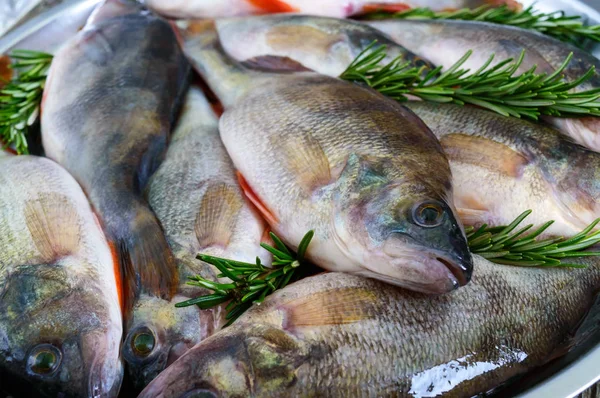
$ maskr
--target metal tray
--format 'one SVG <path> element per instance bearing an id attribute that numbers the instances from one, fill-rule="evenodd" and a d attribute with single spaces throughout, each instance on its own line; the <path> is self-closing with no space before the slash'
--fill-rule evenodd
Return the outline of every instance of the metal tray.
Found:
<path id="1" fill-rule="evenodd" d="M 550 398 L 575 397 L 595 383 L 600 381 L 600 336 L 596 336 L 597 340 L 588 341 L 559 360 L 535 372 L 533 377 L 528 375 L 521 380 L 502 388 L 497 394 L 501 396 L 517 396 L 523 398 Z M 64 0 L 58 5 L 31 18 L 0 38 L 0 55 L 14 48 L 37 50 L 53 53 L 61 44 L 82 27 L 95 6 L 101 0 Z M 600 0 L 585 0 L 594 6 L 597 10 L 579 0 L 520 0 L 526 7 L 535 3 L 535 8 L 545 12 L 562 10 L 571 15 L 582 15 L 592 24 L 600 24 Z M 600 327 L 600 299 L 588 318 L 588 322 L 596 322 Z M 600 59 L 600 46 L 596 46 L 592 53 Z"/>

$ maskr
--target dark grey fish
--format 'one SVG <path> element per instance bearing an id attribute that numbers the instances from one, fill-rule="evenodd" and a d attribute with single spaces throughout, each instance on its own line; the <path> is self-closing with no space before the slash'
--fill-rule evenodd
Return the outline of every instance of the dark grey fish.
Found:
<path id="1" fill-rule="evenodd" d="M 178 45 L 175 33 L 168 22 L 152 14 L 134 2 L 107 0 L 93 13 L 84 29 L 58 52 L 54 58 L 45 91 L 42 116 L 43 143 L 47 155 L 65 167 L 83 187 L 100 218 L 109 239 L 119 253 L 124 276 L 124 285 L 127 307 L 133 305 L 134 297 L 142 290 L 149 294 L 169 298 L 178 286 L 176 265 L 158 221 L 141 194 L 149 177 L 161 162 L 177 108 L 177 102 L 185 86 L 189 66 Z"/>

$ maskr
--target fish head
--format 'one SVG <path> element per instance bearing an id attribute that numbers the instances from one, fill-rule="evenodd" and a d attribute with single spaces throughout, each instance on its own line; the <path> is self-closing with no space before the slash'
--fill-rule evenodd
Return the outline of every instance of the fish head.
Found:
<path id="1" fill-rule="evenodd" d="M 357 274 L 381 280 L 413 290 L 429 293 L 444 293 L 469 283 L 472 271 L 472 259 L 462 225 L 456 216 L 449 189 L 431 186 L 422 179 L 410 178 L 404 180 L 388 178 L 385 163 L 377 165 L 364 159 L 349 159 L 347 167 L 355 168 L 354 172 L 344 171 L 348 180 L 338 194 L 336 217 L 334 223 L 336 237 L 350 258 L 359 259 L 363 267 Z"/>
<path id="2" fill-rule="evenodd" d="M 177 308 L 174 304 L 190 299 L 180 295 L 175 296 L 172 301 L 146 295 L 142 295 L 134 307 L 127 331 L 122 349 L 122 353 L 135 388 L 142 389 L 162 371 L 192 347 L 211 334 L 215 328 L 212 311 L 202 310 L 195 306 Z"/>
<path id="3" fill-rule="evenodd" d="M 228 328 L 197 345 L 158 376 L 139 396 L 144 398 L 157 397 L 175 397 L 182 398 L 203 397 L 207 398 L 216 397 L 285 396 L 286 389 L 293 385 L 297 380 L 296 375 L 298 368 L 308 357 L 304 344 L 289 333 L 273 326 L 260 323 L 243 324 L 239 323 Z"/>
<path id="4" fill-rule="evenodd" d="M 122 381 L 123 368 L 119 353 L 122 334 L 122 323 L 119 302 L 107 302 L 101 289 L 92 282 L 97 275 L 84 274 L 77 270 L 90 269 L 72 256 L 59 259 L 60 264 L 38 264 L 19 267 L 18 271 L 9 274 L 0 289 L 0 379 L 11 380 L 10 386 L 24 396 L 69 396 L 112 397 L 117 395 Z"/>

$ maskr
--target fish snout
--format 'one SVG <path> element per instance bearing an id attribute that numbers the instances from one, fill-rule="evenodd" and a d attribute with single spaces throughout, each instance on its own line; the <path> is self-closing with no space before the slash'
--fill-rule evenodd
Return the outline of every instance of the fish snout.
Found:
<path id="1" fill-rule="evenodd" d="M 124 370 L 122 362 L 119 355 L 120 345 L 120 339 L 112 339 L 103 333 L 93 332 L 82 337 L 83 343 L 82 345 L 84 364 L 87 376 L 87 397 L 117 397 L 122 382 Z"/>

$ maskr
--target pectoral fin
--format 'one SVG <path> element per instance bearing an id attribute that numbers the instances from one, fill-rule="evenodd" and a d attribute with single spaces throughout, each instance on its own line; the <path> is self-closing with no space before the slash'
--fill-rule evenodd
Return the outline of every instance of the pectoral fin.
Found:
<path id="1" fill-rule="evenodd" d="M 24 212 L 27 227 L 30 233 L 34 243 L 41 256 L 42 261 L 51 262 L 61 257 L 72 254 L 78 250 L 80 239 L 80 226 L 75 206 L 70 202 L 66 196 L 57 194 L 46 194 L 39 197 L 26 203 Z"/>
<path id="2" fill-rule="evenodd" d="M 346 288 L 333 290 L 326 292 L 313 294 L 309 297 L 301 298 L 291 301 L 283 305 L 287 315 L 284 321 L 284 328 L 291 329 L 298 327 L 305 327 L 347 324 L 357 322 L 375 317 L 382 309 L 381 303 L 373 292 L 369 290 L 358 288 Z"/>
<path id="3" fill-rule="evenodd" d="M 511 177 L 518 177 L 522 175 L 524 167 L 529 163 L 525 156 L 503 144 L 480 137 L 472 136 L 464 134 L 450 134 L 442 137 L 440 141 L 444 150 L 449 160 L 466 163 L 481 167 L 504 174 Z"/>
<path id="4" fill-rule="evenodd" d="M 234 188 L 224 183 L 216 183 L 208 186 L 201 202 L 200 208 L 195 221 L 195 232 L 199 243 L 202 248 L 213 245 L 227 245 L 235 227 L 239 212 L 243 205 L 243 201 L 239 192 Z"/>
<path id="5" fill-rule="evenodd" d="M 315 189 L 331 183 L 331 173 L 328 159 L 318 141 L 309 134 L 299 134 L 294 138 L 281 143 L 281 149 L 284 153 L 285 165 L 288 171 L 295 176 L 299 184 L 307 195 L 310 195 Z"/>
<path id="6" fill-rule="evenodd" d="M 264 71 L 293 72 L 311 71 L 311 69 L 307 68 L 299 62 L 296 61 L 288 57 L 284 57 L 269 55 L 262 55 L 264 56 L 259 56 L 248 59 L 242 62 L 242 65 L 248 68 Z"/>

